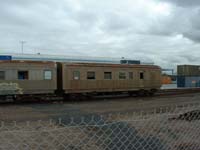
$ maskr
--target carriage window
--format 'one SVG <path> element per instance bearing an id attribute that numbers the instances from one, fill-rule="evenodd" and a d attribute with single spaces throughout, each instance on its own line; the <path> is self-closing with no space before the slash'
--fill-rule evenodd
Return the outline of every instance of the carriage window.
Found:
<path id="1" fill-rule="evenodd" d="M 73 79 L 76 80 L 80 80 L 80 72 L 78 71 L 74 71 L 73 74 Z"/>
<path id="2" fill-rule="evenodd" d="M 142 72 L 140 72 L 140 79 L 144 79 L 144 73 Z"/>
<path id="3" fill-rule="evenodd" d="M 87 79 L 91 80 L 89 79 L 95 79 L 95 72 L 87 72 Z"/>
<path id="4" fill-rule="evenodd" d="M 112 79 L 112 72 L 104 72 L 104 79 Z"/>
<path id="5" fill-rule="evenodd" d="M 119 79 L 126 79 L 126 73 L 124 72 L 119 72 Z"/>
<path id="6" fill-rule="evenodd" d="M 0 71 L 0 80 L 5 80 L 5 71 Z"/>
<path id="7" fill-rule="evenodd" d="M 52 78 L 52 71 L 48 70 L 44 71 L 44 79 L 47 80 L 51 80 Z"/>
<path id="8" fill-rule="evenodd" d="M 28 80 L 28 71 L 18 71 L 18 79 L 21 80 Z"/>
<path id="9" fill-rule="evenodd" d="M 133 72 L 129 72 L 129 79 L 133 79 Z"/>

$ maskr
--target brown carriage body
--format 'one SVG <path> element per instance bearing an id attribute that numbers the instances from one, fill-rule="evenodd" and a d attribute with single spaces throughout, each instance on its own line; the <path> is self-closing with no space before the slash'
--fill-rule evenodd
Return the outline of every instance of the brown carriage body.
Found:
<path id="1" fill-rule="evenodd" d="M 150 90 L 156 90 L 160 89 L 161 85 L 161 68 L 157 66 L 151 65 L 135 65 L 113 64 L 107 64 L 87 63 L 59 63 L 60 68 L 61 70 L 59 75 L 62 80 L 58 80 L 58 83 L 62 88 L 66 94 L 75 93 L 79 93 L 102 92 L 115 92 L 119 91 L 120 92 L 127 91 Z M 88 77 L 88 72 L 93 73 L 94 78 Z"/>
<path id="2" fill-rule="evenodd" d="M 54 93 L 57 88 L 57 65 L 55 62 L 39 61 L 23 61 L 13 60 L 11 61 L 0 61 L 0 72 L 1 74 L 0 83 L 16 83 L 22 90 L 23 94 L 43 94 Z"/>

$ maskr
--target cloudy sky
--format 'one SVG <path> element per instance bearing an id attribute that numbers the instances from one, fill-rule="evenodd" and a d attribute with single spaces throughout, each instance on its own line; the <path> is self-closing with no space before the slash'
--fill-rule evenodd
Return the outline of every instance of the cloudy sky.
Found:
<path id="1" fill-rule="evenodd" d="M 166 68 L 174 67 L 177 64 L 200 64 L 200 1 L 198 0 L 58 0 L 0 0 L 0 52 L 6 53 L 9 52 L 21 53 L 19 41 L 23 40 L 28 42 L 24 46 L 25 53 L 33 53 L 71 55 L 93 56 L 110 57 L 122 57 L 136 59 L 140 59 L 144 61 L 152 61 Z"/>

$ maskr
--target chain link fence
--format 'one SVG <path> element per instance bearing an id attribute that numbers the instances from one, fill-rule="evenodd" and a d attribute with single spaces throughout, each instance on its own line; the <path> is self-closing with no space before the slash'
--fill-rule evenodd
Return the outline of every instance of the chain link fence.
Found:
<path id="1" fill-rule="evenodd" d="M 123 114 L 102 115 L 84 116 L 86 117 L 61 118 L 57 120 L 38 121 L 28 122 L 1 122 L 0 131 L 0 149 L 4 150 L 19 149 L 37 149 L 60 150 L 64 149 L 69 150 L 200 150 L 200 104 L 191 104 L 189 105 L 182 106 L 162 107 L 157 109 L 140 112 L 140 111 Z"/>

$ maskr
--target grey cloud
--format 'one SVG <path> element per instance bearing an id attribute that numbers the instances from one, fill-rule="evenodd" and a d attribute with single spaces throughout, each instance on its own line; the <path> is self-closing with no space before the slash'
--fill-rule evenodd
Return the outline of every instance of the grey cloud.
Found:
<path id="1" fill-rule="evenodd" d="M 162 0 L 160 1 L 164 1 L 172 3 L 178 5 L 176 6 L 187 7 L 198 7 L 200 5 L 200 1 L 198 0 Z"/>
<path id="2" fill-rule="evenodd" d="M 173 13 L 163 19 L 162 18 L 157 20 L 155 21 L 157 22 L 151 22 L 151 24 L 149 26 L 147 33 L 154 35 L 163 36 L 170 36 L 172 37 L 178 35 L 182 35 L 186 38 L 187 38 L 196 43 L 199 43 L 200 41 L 200 22 L 198 18 L 199 18 L 200 12 L 200 5 L 199 8 L 191 10 L 190 8 L 177 8 L 176 6 L 174 11 L 173 9 Z"/>
<path id="3" fill-rule="evenodd" d="M 143 3 L 139 0 L 126 0 L 122 1 L 110 0 L 95 1 L 89 0 L 60 0 L 59 2 L 54 0 L 39 0 L 35 1 L 21 0 L 6 0 L 0 2 L 0 50 L 7 51 L 20 52 L 19 40 L 26 40 L 25 48 L 25 52 L 33 53 L 42 52 L 40 53 L 59 54 L 102 56 L 123 57 L 135 59 L 140 59 L 144 61 L 152 61 L 164 67 L 175 66 L 171 64 L 195 62 L 198 60 L 192 60 L 193 55 L 189 53 L 185 56 L 180 56 L 181 53 L 190 49 L 196 52 L 195 55 L 200 55 L 198 51 L 200 47 L 199 42 L 200 41 L 199 34 L 200 23 L 198 19 L 199 14 L 197 6 L 194 11 L 189 8 L 172 6 L 170 15 L 166 16 L 154 11 L 154 5 L 164 1 L 150 0 Z"/>
<path id="4" fill-rule="evenodd" d="M 130 20 L 126 17 L 124 17 L 124 16 L 114 12 L 112 13 L 106 13 L 106 17 L 103 18 L 104 23 L 102 27 L 102 29 L 107 31 L 108 32 L 118 32 L 122 31 L 124 32 L 128 30 L 132 27 L 133 24 L 131 22 L 131 18 Z"/>
<path id="5" fill-rule="evenodd" d="M 196 31 L 198 30 L 194 31 L 196 30 L 184 33 L 182 34 L 187 38 L 188 38 L 197 43 L 199 43 L 200 41 L 200 30 Z"/>
<path id="6" fill-rule="evenodd" d="M 197 54 L 197 56 L 193 54 L 192 55 L 190 51 L 190 55 L 186 54 L 180 54 L 179 58 L 181 58 L 179 63 L 177 64 L 180 64 L 184 62 L 185 64 L 193 62 L 191 63 L 194 64 L 199 64 L 199 58 Z"/>

